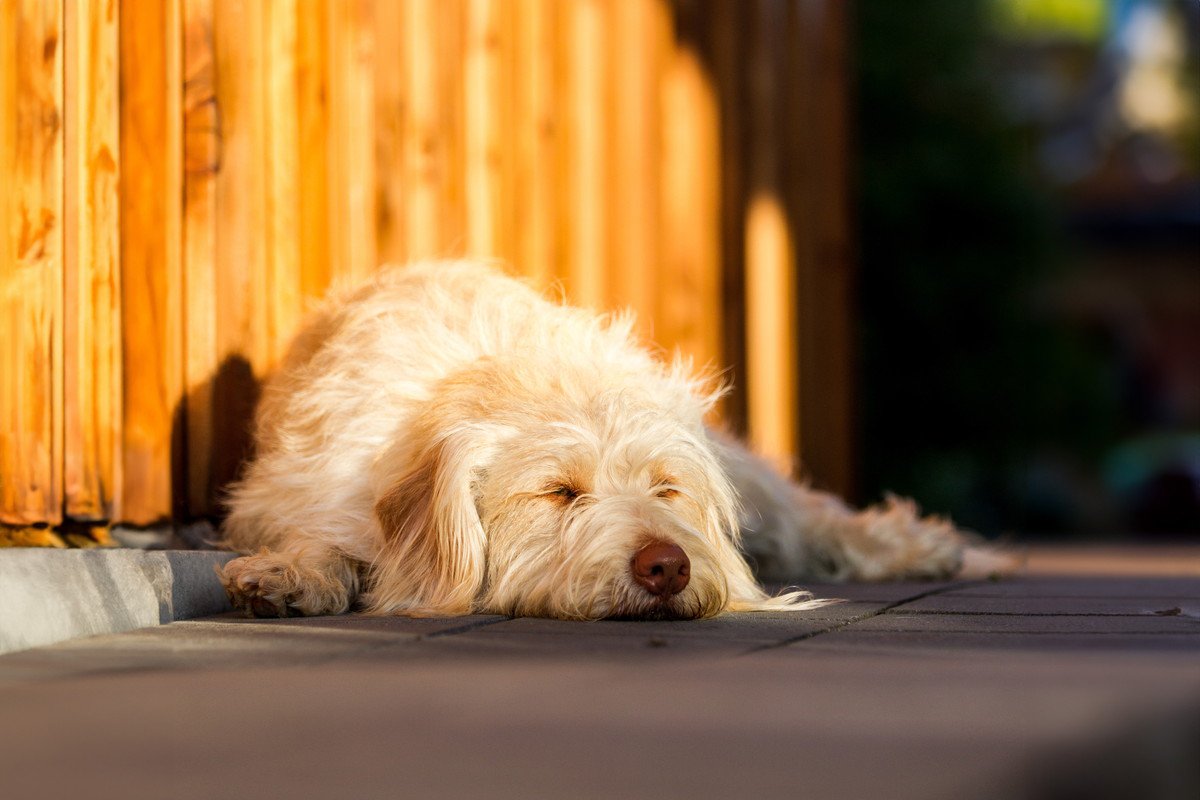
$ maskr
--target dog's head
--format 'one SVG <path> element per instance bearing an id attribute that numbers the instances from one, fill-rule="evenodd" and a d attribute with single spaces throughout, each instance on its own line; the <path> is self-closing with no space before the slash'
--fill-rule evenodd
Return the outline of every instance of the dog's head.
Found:
<path id="1" fill-rule="evenodd" d="M 613 617 L 694 618 L 715 615 L 736 599 L 761 595 L 736 547 L 736 498 L 703 427 L 703 417 L 718 396 L 690 378 L 684 365 L 658 366 L 651 361 L 569 364 L 509 359 L 485 361 L 446 380 L 383 460 L 375 510 L 385 549 L 373 568 L 368 604 L 375 611 L 436 614 L 474 611 L 578 619 Z"/>

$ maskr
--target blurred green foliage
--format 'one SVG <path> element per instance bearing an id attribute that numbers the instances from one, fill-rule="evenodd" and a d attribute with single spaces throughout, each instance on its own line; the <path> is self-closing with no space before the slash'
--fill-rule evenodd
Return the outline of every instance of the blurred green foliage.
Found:
<path id="1" fill-rule="evenodd" d="M 1023 134 L 1004 119 L 986 55 L 998 8 L 985 0 L 861 0 L 856 4 L 858 233 L 860 253 L 861 387 L 863 490 L 870 499 L 887 490 L 913 495 L 927 511 L 952 514 L 958 522 L 986 533 L 1070 524 L 1070 519 L 1048 519 L 1025 488 L 1032 464 L 1045 453 L 1093 465 L 1117 433 L 1115 387 L 1090 343 L 1045 312 L 1037 294 L 1057 272 L 1063 254 L 1051 195 L 1034 179 Z"/>
<path id="2" fill-rule="evenodd" d="M 1109 21 L 1111 6 L 1110 0 L 995 0 L 996 22 L 999 27 L 1007 32 L 1018 35 L 1051 35 L 1091 41 L 1098 41 L 1103 34 Z"/>

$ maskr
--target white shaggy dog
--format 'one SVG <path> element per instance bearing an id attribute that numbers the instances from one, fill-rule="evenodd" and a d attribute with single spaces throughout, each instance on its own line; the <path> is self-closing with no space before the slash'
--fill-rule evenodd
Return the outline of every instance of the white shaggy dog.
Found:
<path id="1" fill-rule="evenodd" d="M 947 576 L 959 569 L 962 537 L 946 522 L 918 518 L 910 504 L 892 499 L 883 509 L 855 513 L 835 498 L 789 483 L 734 443 L 706 431 L 704 419 L 720 392 L 679 359 L 664 365 L 634 341 L 629 317 L 606 318 L 545 300 L 521 283 L 478 263 L 440 262 L 389 270 L 353 293 L 331 299 L 307 322 L 278 373 L 267 386 L 257 415 L 257 456 L 231 495 L 224 542 L 247 555 L 226 565 L 222 580 L 235 605 L 259 616 L 340 613 L 355 605 L 375 614 L 454 615 L 475 612 L 585 619 L 611 617 L 700 618 L 728 610 L 797 609 L 820 603 L 801 591 L 770 597 L 756 582 L 747 558 L 765 580 L 790 581 L 803 578 L 874 579 Z"/>

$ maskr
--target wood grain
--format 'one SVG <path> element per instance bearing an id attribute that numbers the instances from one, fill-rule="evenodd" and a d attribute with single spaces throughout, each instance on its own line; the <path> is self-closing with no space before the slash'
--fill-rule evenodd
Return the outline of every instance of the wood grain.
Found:
<path id="1" fill-rule="evenodd" d="M 531 279 L 538 288 L 546 290 L 565 269 L 565 240 L 561 205 L 564 196 L 563 173 L 565 118 L 558 100 L 559 84 L 562 79 L 562 49 L 555 45 L 561 35 L 562 4 L 552 0 L 515 0 L 513 106 L 514 163 L 513 168 L 515 259 L 517 270 Z"/>
<path id="2" fill-rule="evenodd" d="M 600 310 L 607 306 L 607 273 L 611 266 L 611 140 L 609 128 L 612 85 L 610 72 L 612 25 L 612 6 L 601 0 L 578 0 L 566 6 L 565 35 L 560 39 L 566 52 L 565 65 L 566 80 L 562 86 L 559 101 L 567 110 L 567 167 L 565 176 L 566 206 L 568 213 L 568 254 L 564 279 L 569 297 L 575 303 Z"/>
<path id="3" fill-rule="evenodd" d="M 663 76 L 662 147 L 663 245 L 657 307 L 655 337 L 663 346 L 681 351 L 700 368 L 720 369 L 721 333 L 719 121 L 717 99 L 695 50 L 677 47 L 671 54 Z"/>
<path id="4" fill-rule="evenodd" d="M 181 474 L 183 428 L 176 419 L 182 394 L 182 224 L 183 168 L 181 7 L 178 0 L 124 0 L 120 7 L 120 133 L 121 193 L 120 202 L 122 342 L 123 346 L 122 493 L 116 516 L 123 521 L 144 525 L 171 518 L 177 496 L 172 481 Z"/>
<path id="5" fill-rule="evenodd" d="M 76 520 L 107 520 L 112 517 L 121 479 L 118 451 L 122 397 L 121 360 L 119 179 L 119 23 L 116 4 L 89 1 L 64 4 L 66 56 L 64 87 L 65 121 L 64 382 L 64 486 L 65 514 Z"/>
<path id="6" fill-rule="evenodd" d="M 659 272 L 663 256 L 661 238 L 670 234 L 663 230 L 663 180 L 672 167 L 664 162 L 664 130 L 674 122 L 664 112 L 664 74 L 673 56 L 671 20 L 666 5 L 658 0 L 618 0 L 613 7 L 615 35 L 610 39 L 613 79 L 617 88 L 613 93 L 612 130 L 613 151 L 612 184 L 609 198 L 613 232 L 612 268 L 608 276 L 607 294 L 609 306 L 629 308 L 637 315 L 639 331 L 645 340 L 654 341 L 657 293 L 670 287 Z"/>
<path id="7" fill-rule="evenodd" d="M 304 304 L 298 235 L 300 213 L 298 190 L 304 161 L 301 149 L 297 84 L 298 10 L 296 0 L 277 0 L 264 6 L 263 33 L 264 103 L 263 161 L 265 172 L 264 215 L 265 219 L 266 283 L 267 360 L 263 367 L 265 373 L 281 360 L 303 315 Z M 368 241 L 363 253 L 354 253 L 349 257 L 361 260 L 362 277 L 374 268 L 374 221 L 373 216 L 354 228 L 351 235 L 363 235 Z M 365 180 L 362 194 L 371 194 L 374 173 L 354 180 Z M 369 141 L 359 141 L 356 146 L 369 149 Z M 373 128 L 366 127 L 367 136 Z"/>
<path id="8" fill-rule="evenodd" d="M 328 0 L 326 7 L 328 87 L 329 225 L 331 270 L 334 276 L 349 283 L 360 283 L 377 267 L 376 242 L 375 180 L 374 17 L 371 4 L 366 0 Z"/>
<path id="9" fill-rule="evenodd" d="M 783 4 L 770 0 L 757 0 L 750 30 L 749 63 L 750 153 L 748 197 L 745 212 L 745 264 L 748 434 L 753 447 L 791 473 L 796 468 L 798 411 L 796 382 L 797 344 L 795 254 L 781 179 L 779 120 L 782 77 L 778 69 L 784 46 L 782 39 Z"/>
<path id="10" fill-rule="evenodd" d="M 513 53 L 512 0 L 470 0 L 464 8 L 465 28 L 463 76 L 464 168 L 464 196 L 466 220 L 465 255 L 511 261 L 514 251 L 513 211 L 514 199 L 511 183 L 513 174 L 513 154 L 511 130 L 511 94 Z"/>
<path id="11" fill-rule="evenodd" d="M 408 257 L 405 235 L 405 211 L 407 204 L 407 187 L 404 180 L 404 137 L 408 112 L 408 90 L 405 72 L 405 3 L 377 2 L 374 7 L 375 55 L 374 83 L 375 113 L 375 164 L 376 246 L 379 263 L 403 263 Z"/>
<path id="12" fill-rule="evenodd" d="M 448 124 L 447 106 L 440 99 L 438 75 L 439 63 L 437 46 L 439 25 L 437 13 L 439 4 L 436 0 L 411 0 L 403 4 L 403 34 L 407 105 L 403 128 L 402 182 L 405 188 L 405 201 L 403 209 L 405 247 L 408 259 L 420 259 L 440 255 L 442 246 L 441 186 L 449 181 Z"/>
<path id="13" fill-rule="evenodd" d="M 62 19 L 59 5 L 29 0 L 0 3 L 0 111 L 0 245 L 0 522 L 59 522 L 62 510 L 62 429 L 63 155 Z"/>
<path id="14" fill-rule="evenodd" d="M 306 297 L 322 296 L 332 281 L 329 198 L 329 82 L 327 30 L 323 10 L 324 0 L 300 0 L 297 19 L 296 72 L 299 147 L 304 157 L 298 185 L 298 228 L 296 234 L 299 245 L 302 295 Z"/>
<path id="15" fill-rule="evenodd" d="M 222 166 L 223 153 L 221 112 L 216 92 L 216 63 L 213 0 L 185 0 L 183 11 L 184 41 L 184 194 L 183 223 L 184 364 L 186 395 L 184 409 L 186 429 L 187 511 L 189 516 L 203 516 L 213 512 L 212 454 L 215 438 L 213 415 L 213 378 L 219 361 L 217 337 L 216 177 Z"/>

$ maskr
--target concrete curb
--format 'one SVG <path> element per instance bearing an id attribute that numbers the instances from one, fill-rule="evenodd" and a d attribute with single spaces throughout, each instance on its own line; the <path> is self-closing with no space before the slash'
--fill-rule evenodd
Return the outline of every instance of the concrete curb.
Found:
<path id="1" fill-rule="evenodd" d="M 121 632 L 230 610 L 230 605 L 213 567 L 234 558 L 235 554 L 215 551 L 145 551 L 129 549 L 63 550 L 13 548 L 0 550 L 0 653 L 40 646 L 79 637 Z"/>

